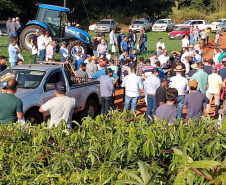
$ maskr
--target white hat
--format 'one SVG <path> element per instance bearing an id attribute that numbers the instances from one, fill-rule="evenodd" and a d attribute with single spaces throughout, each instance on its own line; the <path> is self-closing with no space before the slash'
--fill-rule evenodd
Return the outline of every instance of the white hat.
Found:
<path id="1" fill-rule="evenodd" d="M 16 20 L 20 20 L 20 18 L 18 17 L 16 17 Z"/>

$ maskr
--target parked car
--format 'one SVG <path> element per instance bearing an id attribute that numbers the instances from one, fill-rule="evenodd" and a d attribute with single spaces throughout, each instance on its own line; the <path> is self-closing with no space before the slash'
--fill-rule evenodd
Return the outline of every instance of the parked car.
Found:
<path id="1" fill-rule="evenodd" d="M 88 116 L 95 117 L 97 114 L 100 107 L 101 101 L 99 87 L 99 82 L 94 79 L 80 79 L 80 83 L 77 83 L 75 76 L 71 75 L 65 63 L 59 62 L 44 62 L 41 64 L 27 64 L 13 67 L 5 70 L 0 74 L 0 82 L 4 81 L 8 81 L 10 79 L 15 79 L 18 83 L 18 87 L 17 91 L 15 95 L 22 100 L 23 104 L 23 108 L 25 120 L 29 120 L 33 124 L 38 124 L 49 118 L 49 112 L 41 113 L 39 111 L 40 106 L 55 96 L 54 89 L 55 84 L 60 81 L 64 82 L 66 86 L 66 95 L 74 98 L 79 102 L 80 108 L 74 111 L 75 115 L 83 117 Z"/>
<path id="2" fill-rule="evenodd" d="M 218 31 L 222 31 L 226 32 L 226 22 L 224 22 L 222 23 L 217 25 L 217 29 Z"/>
<path id="3" fill-rule="evenodd" d="M 198 26 L 198 29 L 201 30 L 202 30 L 209 26 L 210 27 L 207 23 L 207 21 L 205 20 L 187 20 L 189 21 L 184 22 L 186 23 L 180 24 L 175 25 L 175 27 L 190 26 L 194 26 L 194 27 Z"/>
<path id="4" fill-rule="evenodd" d="M 0 21 L 0 36 L 7 36 L 8 34 L 7 33 L 6 22 L 4 21 Z"/>
<path id="5" fill-rule="evenodd" d="M 100 20 L 98 24 L 97 24 L 95 28 L 95 32 L 111 32 L 111 31 L 113 28 L 117 30 L 118 30 L 118 23 L 114 21 L 116 20 L 112 19 L 103 19 L 101 20 Z"/>
<path id="6" fill-rule="evenodd" d="M 223 26 L 224 24 L 225 22 L 226 24 L 226 19 L 217 19 L 217 20 L 211 23 L 210 26 L 213 32 L 214 31 L 219 30 L 218 27 L 219 25 Z M 220 28 L 220 30 L 221 30 L 221 29 Z"/>
<path id="7" fill-rule="evenodd" d="M 174 30 L 168 34 L 168 38 L 172 40 L 173 39 L 182 39 L 182 37 L 186 35 L 189 36 L 190 30 L 190 26 L 181 26 L 183 27 L 178 27 L 174 28 Z"/>
<path id="8" fill-rule="evenodd" d="M 89 31 L 95 31 L 96 24 L 93 24 L 89 26 Z"/>
<path id="9" fill-rule="evenodd" d="M 145 19 L 141 19 L 133 21 L 131 25 L 130 24 L 129 29 L 133 30 L 134 31 L 139 31 L 140 29 L 144 29 L 145 31 L 150 30 L 151 30 L 151 25 L 152 27 L 151 23 L 147 22 L 149 21 Z"/>
<path id="10" fill-rule="evenodd" d="M 172 31 L 174 26 L 175 26 L 175 25 L 174 21 L 173 23 L 171 19 L 160 19 L 152 26 L 152 30 L 153 32 L 162 31 Z"/>
<path id="11" fill-rule="evenodd" d="M 156 18 L 154 17 L 147 17 L 144 19 L 147 19 L 150 24 L 151 22 L 152 27 L 155 23 L 156 21 Z"/>

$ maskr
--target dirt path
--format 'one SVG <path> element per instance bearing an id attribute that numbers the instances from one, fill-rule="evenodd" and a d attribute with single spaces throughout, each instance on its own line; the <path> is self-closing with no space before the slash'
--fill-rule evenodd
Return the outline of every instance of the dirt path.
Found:
<path id="1" fill-rule="evenodd" d="M 123 90 L 121 87 L 117 87 L 116 92 L 115 106 L 114 104 L 112 107 L 114 109 L 118 108 L 122 110 L 124 108 L 123 95 Z M 213 57 L 213 53 L 215 48 L 215 39 L 213 38 L 212 37 L 209 41 L 209 47 L 204 49 L 204 53 L 203 58 L 208 61 L 209 59 Z M 147 107 L 144 100 L 144 93 L 142 90 L 142 95 L 143 95 L 141 100 L 138 104 L 137 107 L 137 112 L 135 113 L 139 114 L 137 115 L 145 113 L 147 109 Z M 226 33 L 222 33 L 220 38 L 219 47 L 222 48 L 226 48 Z M 211 107 L 211 115 L 213 115 L 214 107 L 213 103 Z M 183 116 L 185 119 L 186 113 L 186 109 L 184 109 L 183 112 Z"/>

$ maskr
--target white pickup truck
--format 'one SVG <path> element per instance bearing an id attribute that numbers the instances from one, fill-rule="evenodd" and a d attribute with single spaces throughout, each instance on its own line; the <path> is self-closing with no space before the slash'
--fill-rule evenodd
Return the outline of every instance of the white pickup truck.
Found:
<path id="1" fill-rule="evenodd" d="M 152 27 L 152 31 L 155 32 L 159 32 L 157 31 L 163 32 L 161 31 L 165 32 L 172 31 L 175 25 L 174 21 L 173 23 L 171 19 L 159 19 Z"/>
<path id="2" fill-rule="evenodd" d="M 88 116 L 95 117 L 98 113 L 100 109 L 101 100 L 99 86 L 99 82 L 95 79 L 82 79 L 78 80 L 76 77 L 72 76 L 65 64 L 60 62 L 50 63 L 47 62 L 42 64 L 28 64 L 20 66 L 15 66 L 11 68 L 7 69 L 0 74 L 0 82 L 5 81 L 9 79 L 15 79 L 18 83 L 18 89 L 15 95 L 22 100 L 23 104 L 23 109 L 25 117 L 25 120 L 29 120 L 33 124 L 38 124 L 47 120 L 50 116 L 48 111 L 42 114 L 39 111 L 40 106 L 50 99 L 56 96 L 54 90 L 55 84 L 60 81 L 64 82 L 66 85 L 66 96 L 73 97 L 79 102 L 80 108 L 74 111 L 74 116 L 79 119 Z M 80 81 L 80 83 L 77 82 Z"/>

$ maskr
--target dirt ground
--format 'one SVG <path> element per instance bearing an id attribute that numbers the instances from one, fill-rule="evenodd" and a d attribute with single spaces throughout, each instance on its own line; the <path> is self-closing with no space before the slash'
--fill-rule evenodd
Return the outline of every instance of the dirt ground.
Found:
<path id="1" fill-rule="evenodd" d="M 115 105 L 112 106 L 113 110 L 114 109 L 118 108 L 122 110 L 124 108 L 123 95 L 123 88 L 117 86 L 116 91 Z M 213 38 L 209 40 L 209 46 L 204 49 L 204 53 L 203 58 L 208 61 L 211 58 L 213 58 L 213 54 L 215 47 L 215 38 Z M 146 113 L 147 107 L 144 100 L 144 93 L 142 89 L 142 97 L 141 101 L 138 102 L 137 109 L 136 113 L 139 115 L 140 114 Z M 220 37 L 219 47 L 222 48 L 226 48 L 226 33 L 222 33 Z M 211 112 L 210 116 L 213 116 L 214 112 L 214 106 L 213 101 L 211 107 Z M 184 109 L 183 112 L 183 116 L 185 119 L 186 115 L 186 109 Z"/>

